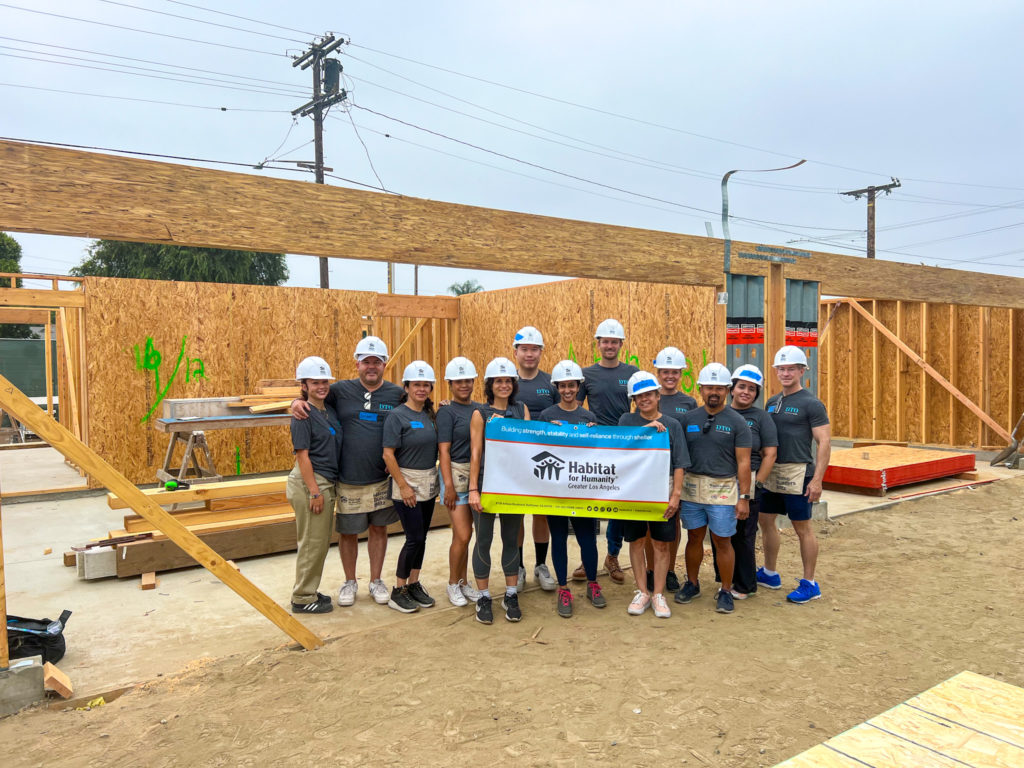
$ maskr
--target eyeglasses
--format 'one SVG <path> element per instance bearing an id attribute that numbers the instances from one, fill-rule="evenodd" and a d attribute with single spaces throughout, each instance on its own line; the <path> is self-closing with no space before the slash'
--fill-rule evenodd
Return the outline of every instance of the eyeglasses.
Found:
<path id="1" fill-rule="evenodd" d="M 702 433 L 707 434 L 710 430 L 714 424 L 715 420 L 715 415 L 711 415 L 705 422 L 702 427 Z"/>

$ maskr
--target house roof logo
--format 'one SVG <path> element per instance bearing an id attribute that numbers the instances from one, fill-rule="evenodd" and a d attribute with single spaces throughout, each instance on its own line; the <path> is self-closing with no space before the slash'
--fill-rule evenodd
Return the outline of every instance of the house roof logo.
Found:
<path id="1" fill-rule="evenodd" d="M 565 464 L 564 460 L 546 450 L 530 458 L 535 463 L 533 474 L 540 479 L 557 481 Z"/>

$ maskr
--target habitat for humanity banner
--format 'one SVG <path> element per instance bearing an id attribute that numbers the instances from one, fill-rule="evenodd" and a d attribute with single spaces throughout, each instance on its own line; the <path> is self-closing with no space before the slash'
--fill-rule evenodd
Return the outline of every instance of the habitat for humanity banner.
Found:
<path id="1" fill-rule="evenodd" d="M 617 427 L 574 425 L 556 425 L 551 423 L 498 418 L 486 424 L 486 455 L 481 503 L 485 511 L 493 513 L 544 514 L 638 520 L 661 520 L 667 506 L 670 481 L 669 433 L 645 427 Z"/>

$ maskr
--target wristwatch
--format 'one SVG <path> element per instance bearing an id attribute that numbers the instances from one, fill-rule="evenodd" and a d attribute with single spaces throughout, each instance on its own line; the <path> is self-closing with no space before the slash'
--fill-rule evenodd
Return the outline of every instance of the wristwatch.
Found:
<path id="1" fill-rule="evenodd" d="M 317 499 L 321 497 L 322 495 L 321 493 L 317 493 L 315 494 L 311 494 L 310 498 L 313 499 Z"/>
<path id="2" fill-rule="evenodd" d="M 754 482 L 757 489 L 764 489 L 765 485 L 763 481 L 758 480 Z"/>
<path id="3" fill-rule="evenodd" d="M 739 497 L 740 500 L 751 500 L 752 496 L 749 494 L 740 494 Z"/>

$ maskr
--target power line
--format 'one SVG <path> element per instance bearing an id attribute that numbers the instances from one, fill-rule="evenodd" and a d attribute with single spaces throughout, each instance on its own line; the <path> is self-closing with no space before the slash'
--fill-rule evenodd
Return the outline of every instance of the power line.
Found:
<path id="1" fill-rule="evenodd" d="M 295 32 L 310 37 L 314 37 L 315 33 L 305 31 L 279 25 L 217 10 L 179 0 L 167 0 L 167 2 L 204 11 L 210 13 L 237 19 L 265 25 L 265 26 L 274 27 L 286 31 Z"/>
<path id="2" fill-rule="evenodd" d="M 109 99 L 198 109 L 226 112 L 254 112 L 258 113 L 287 114 L 289 110 L 272 110 L 199 105 L 112 95 L 56 89 L 20 84 L 0 82 L 0 86 L 10 87 L 70 95 Z"/>
<path id="3" fill-rule="evenodd" d="M 236 26 L 221 24 L 188 16 L 161 11 L 114 0 L 97 0 L 110 5 L 118 6 L 160 15 L 194 22 L 231 30 L 292 42 L 303 43 L 304 41 L 272 34 L 255 30 L 244 29 Z"/>

